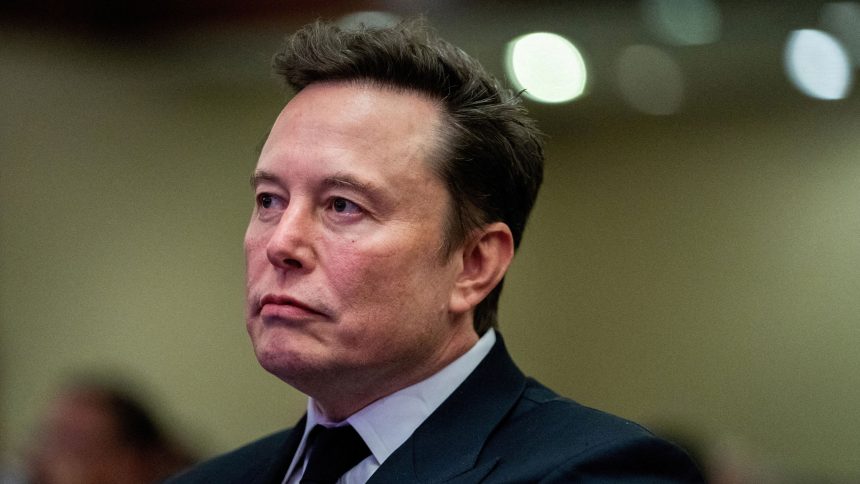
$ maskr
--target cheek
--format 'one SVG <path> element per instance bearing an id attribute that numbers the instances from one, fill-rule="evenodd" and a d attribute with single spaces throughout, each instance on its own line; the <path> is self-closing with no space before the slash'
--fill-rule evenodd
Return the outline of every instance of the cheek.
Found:
<path id="1" fill-rule="evenodd" d="M 444 270 L 434 258 L 436 254 L 414 247 L 403 247 L 393 250 L 364 250 L 352 244 L 332 258 L 328 279 L 332 287 L 341 298 L 341 302 L 356 311 L 360 311 L 367 316 L 384 318 L 388 315 L 379 312 L 391 314 L 425 304 L 437 305 L 433 294 L 441 290 L 445 283 L 443 275 Z"/>
<path id="2" fill-rule="evenodd" d="M 375 274 L 381 267 L 385 260 L 359 250 L 352 246 L 347 246 L 331 254 L 329 263 L 321 264 L 328 271 L 327 279 L 332 288 L 340 295 L 347 297 L 360 293 L 364 289 L 370 290 L 376 283 L 373 279 Z"/>
<path id="3" fill-rule="evenodd" d="M 267 260 L 266 247 L 266 242 L 265 237 L 255 236 L 249 231 L 245 237 L 243 245 L 246 265 L 246 275 L 250 281 L 252 274 L 257 273 Z"/>
<path id="4" fill-rule="evenodd" d="M 267 239 L 266 235 L 256 228 L 253 221 L 248 227 L 244 236 L 243 245 L 246 258 L 248 258 L 251 253 L 256 252 L 265 247 L 265 244 Z"/>
<path id="5" fill-rule="evenodd" d="M 255 297 L 257 297 L 262 284 L 265 284 L 265 276 L 270 266 L 267 255 L 265 242 L 260 238 L 254 238 L 247 235 L 244 242 L 245 266 L 245 314 L 249 332 L 251 331 L 251 317 L 255 309 Z"/>

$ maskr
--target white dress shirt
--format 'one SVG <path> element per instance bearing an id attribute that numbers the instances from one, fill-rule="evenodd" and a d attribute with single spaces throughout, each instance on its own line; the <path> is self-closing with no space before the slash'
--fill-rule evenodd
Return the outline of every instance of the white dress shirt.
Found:
<path id="1" fill-rule="evenodd" d="M 338 484 L 364 484 L 389 456 L 409 438 L 414 432 L 455 390 L 474 370 L 490 351 L 496 340 L 494 329 L 489 329 L 470 350 L 436 373 L 424 380 L 377 400 L 341 422 L 332 422 L 324 417 L 312 399 L 308 399 L 307 420 L 302 439 L 282 484 L 299 484 L 307 462 L 306 450 L 308 434 L 315 425 L 319 424 L 329 427 L 351 425 L 360 435 L 371 451 L 370 455 L 344 474 L 339 480 Z"/>

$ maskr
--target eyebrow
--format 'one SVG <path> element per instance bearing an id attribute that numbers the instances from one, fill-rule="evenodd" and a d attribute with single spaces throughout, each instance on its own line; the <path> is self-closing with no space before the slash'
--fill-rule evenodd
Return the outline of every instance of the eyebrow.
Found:
<path id="1" fill-rule="evenodd" d="M 278 177 L 272 173 L 264 170 L 255 170 L 250 177 L 249 181 L 252 188 L 255 188 L 265 181 L 274 182 L 278 182 Z"/>
<path id="2" fill-rule="evenodd" d="M 378 203 L 383 203 L 389 199 L 384 189 L 371 182 L 361 180 L 350 174 L 346 173 L 337 173 L 332 176 L 328 177 L 323 180 L 323 186 L 330 188 L 345 188 L 359 192 L 366 196 L 372 201 Z"/>
<path id="3" fill-rule="evenodd" d="M 381 203 L 388 201 L 390 198 L 384 189 L 373 183 L 359 179 L 353 175 L 346 173 L 337 173 L 333 175 L 325 178 L 322 183 L 322 186 L 328 188 L 345 188 L 359 192 L 368 197 L 371 201 Z M 256 170 L 251 176 L 249 180 L 252 188 L 256 188 L 261 184 L 265 182 L 280 183 L 280 178 L 273 173 L 265 170 Z"/>
<path id="4" fill-rule="evenodd" d="M 333 176 L 324 179 L 323 184 L 328 187 L 342 187 L 354 189 L 361 191 L 367 191 L 372 192 L 380 190 L 370 183 L 362 181 L 351 175 L 338 173 Z"/>

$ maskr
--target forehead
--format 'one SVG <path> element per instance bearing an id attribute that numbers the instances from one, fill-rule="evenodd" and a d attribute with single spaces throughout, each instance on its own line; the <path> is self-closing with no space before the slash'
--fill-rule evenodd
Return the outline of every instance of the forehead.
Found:
<path id="1" fill-rule="evenodd" d="M 366 83 L 344 82 L 313 83 L 301 91 L 287 104 L 278 117 L 260 155 L 262 160 L 271 151 L 294 145 L 300 146 L 310 141 L 319 148 L 340 149 L 347 151 L 364 151 L 367 156 L 378 156 L 420 158 L 429 161 L 439 145 L 441 109 L 439 103 L 415 92 L 391 89 Z"/>

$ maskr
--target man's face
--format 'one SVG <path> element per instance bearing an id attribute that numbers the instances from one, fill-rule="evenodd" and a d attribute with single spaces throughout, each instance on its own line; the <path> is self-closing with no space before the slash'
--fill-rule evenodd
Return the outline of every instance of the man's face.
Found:
<path id="1" fill-rule="evenodd" d="M 247 327 L 261 366 L 311 396 L 330 382 L 348 392 L 351 385 L 393 391 L 435 372 L 465 338 L 476 338 L 471 325 L 455 324 L 448 306 L 462 260 L 459 250 L 447 259 L 440 254 L 450 198 L 443 183 L 431 171 L 428 160 L 438 142 L 435 133 L 441 116 L 435 103 L 415 94 L 344 83 L 326 83 L 307 86 L 282 110 L 261 153 L 255 176 L 256 205 L 244 239 L 247 264 Z"/>

